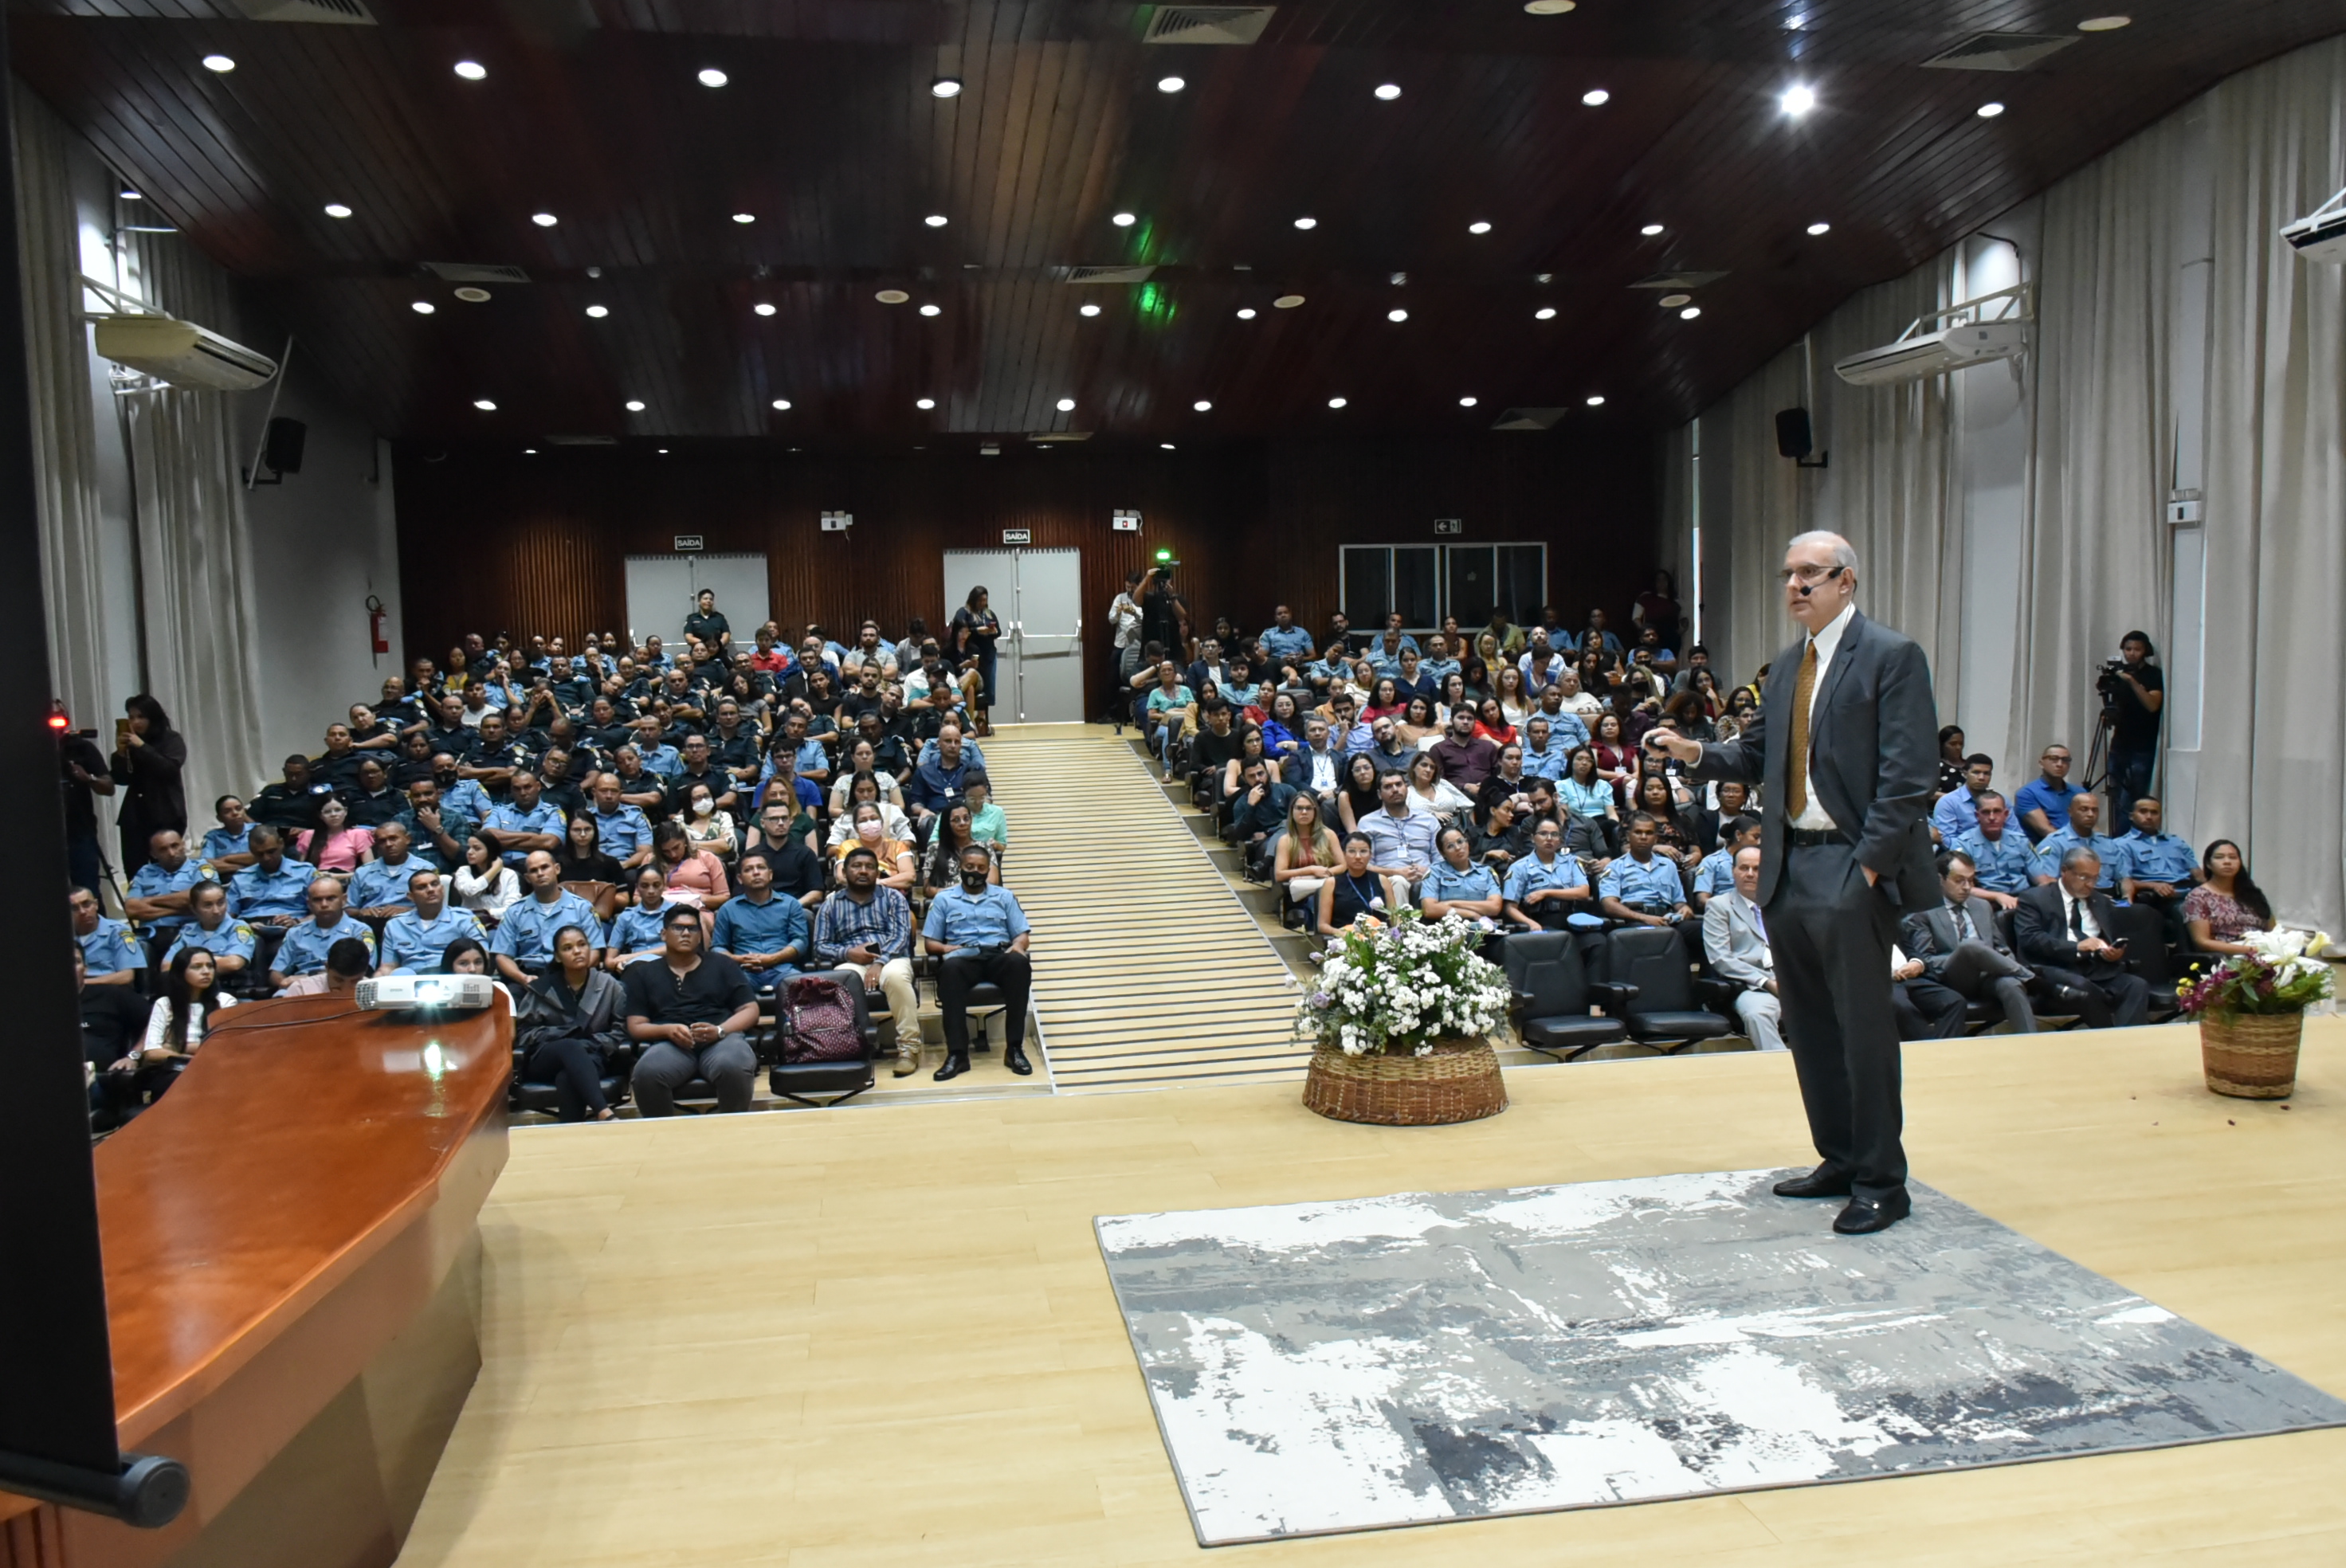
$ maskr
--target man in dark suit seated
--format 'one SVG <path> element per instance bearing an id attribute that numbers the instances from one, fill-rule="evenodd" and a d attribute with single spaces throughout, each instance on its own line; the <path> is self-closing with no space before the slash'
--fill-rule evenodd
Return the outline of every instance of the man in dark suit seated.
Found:
<path id="1" fill-rule="evenodd" d="M 2014 919 L 2019 956 L 2045 980 L 2079 993 L 2076 1003 L 2088 1028 L 2129 1027 L 2147 1023 L 2148 983 L 2125 969 L 2125 939 L 2110 940 L 2116 916 L 2109 897 L 2095 890 L 2102 871 L 2099 856 L 2081 844 L 2063 854 L 2057 880 L 2020 895 Z"/>
<path id="2" fill-rule="evenodd" d="M 1973 894 L 1975 864 L 1967 854 L 1951 850 L 1937 856 L 1935 863 L 1947 901 L 1941 907 L 1908 915 L 1903 922 L 1904 946 L 1911 958 L 1922 962 L 1925 977 L 1971 1001 L 1996 1001 L 2014 1033 L 2034 1033 L 2037 1026 L 2025 989 L 2034 973 L 2011 952 L 1996 922 L 1994 906 Z"/>

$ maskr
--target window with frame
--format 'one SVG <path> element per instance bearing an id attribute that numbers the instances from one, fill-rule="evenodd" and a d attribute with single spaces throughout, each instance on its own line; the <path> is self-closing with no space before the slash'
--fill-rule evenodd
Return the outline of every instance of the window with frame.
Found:
<path id="1" fill-rule="evenodd" d="M 1400 611 L 1405 629 L 1416 634 L 1437 629 L 1445 615 L 1456 616 L 1463 628 L 1488 624 L 1494 608 L 1504 606 L 1518 623 L 1533 623 L 1546 597 L 1546 546 L 1541 543 L 1498 544 L 1340 545 L 1341 607 L 1356 629 L 1382 628 L 1389 613 Z"/>

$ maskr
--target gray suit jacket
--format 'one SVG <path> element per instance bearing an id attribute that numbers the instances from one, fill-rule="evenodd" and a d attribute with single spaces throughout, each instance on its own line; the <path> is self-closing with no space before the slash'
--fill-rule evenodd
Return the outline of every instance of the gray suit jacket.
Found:
<path id="1" fill-rule="evenodd" d="M 1910 958 L 1923 962 L 1925 977 L 1935 981 L 1941 977 L 1959 943 L 1950 906 L 1943 902 L 1932 909 L 1908 915 L 1902 924 L 1902 946 Z M 2006 943 L 1996 920 L 1996 910 L 1988 901 L 1975 896 L 1967 901 L 1966 911 L 1981 939 L 2015 962 L 2021 962 Z"/>
<path id="2" fill-rule="evenodd" d="M 1853 845 L 1856 860 L 1877 872 L 1877 886 L 1898 913 L 1920 912 L 1944 900 L 1933 863 L 1927 814 L 1937 782 L 1937 718 L 1926 658 L 1913 641 L 1857 613 L 1851 616 L 1812 706 L 1810 772 L 1821 804 Z M 1733 740 L 1707 744 L 1693 778 L 1764 784 L 1762 859 L 1757 902 L 1765 908 L 1777 888 L 1785 848 L 1790 708 L 1804 649 L 1805 636 L 1774 659 L 1761 705 Z"/>
<path id="3" fill-rule="evenodd" d="M 1772 966 L 1762 962 L 1768 953 L 1768 943 L 1751 921 L 1751 906 L 1732 891 L 1710 899 L 1703 916 L 1704 952 L 1711 966 L 1719 976 L 1750 990 L 1760 986 L 1773 976 Z"/>

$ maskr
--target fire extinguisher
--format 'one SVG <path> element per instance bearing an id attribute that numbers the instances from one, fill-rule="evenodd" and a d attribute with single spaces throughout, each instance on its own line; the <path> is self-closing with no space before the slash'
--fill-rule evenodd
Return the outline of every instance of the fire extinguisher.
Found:
<path id="1" fill-rule="evenodd" d="M 383 634 L 386 612 L 379 597 L 370 595 L 365 601 L 369 622 L 369 632 L 372 654 L 378 657 L 390 652 L 390 646 Z"/>

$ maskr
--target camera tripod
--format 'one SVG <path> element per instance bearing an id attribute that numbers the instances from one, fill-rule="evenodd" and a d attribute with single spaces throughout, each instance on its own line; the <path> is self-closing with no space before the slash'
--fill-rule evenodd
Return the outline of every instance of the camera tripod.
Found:
<path id="1" fill-rule="evenodd" d="M 2097 718 L 2083 774 L 2076 788 L 2087 792 L 2101 792 L 2109 777 L 2109 752 L 2116 719 L 2115 704 L 2106 699 Z"/>

